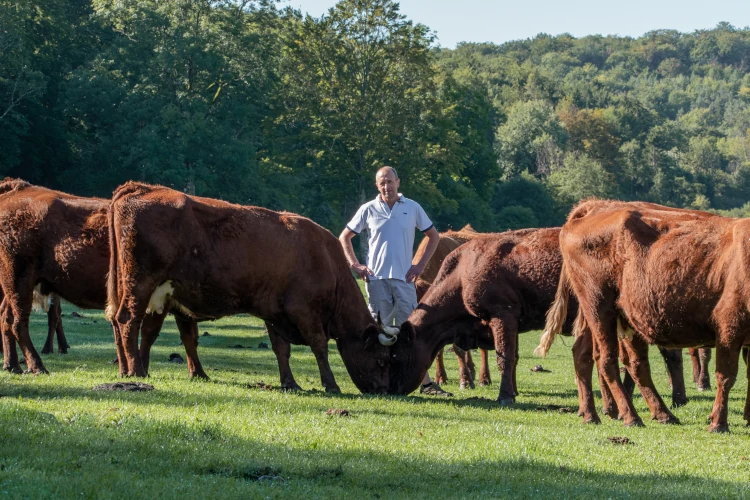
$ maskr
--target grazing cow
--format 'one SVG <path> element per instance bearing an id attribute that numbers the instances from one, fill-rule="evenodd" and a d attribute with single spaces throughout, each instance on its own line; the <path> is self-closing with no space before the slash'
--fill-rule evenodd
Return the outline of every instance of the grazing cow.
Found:
<path id="1" fill-rule="evenodd" d="M 109 263 L 109 248 L 107 226 L 107 200 L 79 197 L 36 186 L 17 179 L 6 179 L 0 183 L 0 227 L 4 228 L 0 236 L 0 286 L 5 293 L 0 310 L 4 360 L 3 368 L 14 373 L 21 373 L 15 341 L 18 341 L 26 359 L 27 369 L 34 374 L 47 372 L 29 336 L 28 325 L 36 288 L 40 303 L 45 303 L 48 295 L 59 298 L 52 303 L 48 317 L 49 332 L 43 352 L 52 350 L 52 334 L 58 332 L 58 344 L 62 350 L 67 343 L 62 335 L 59 299 L 61 297 L 81 308 L 104 309 L 106 301 L 106 275 Z M 150 347 L 160 330 L 164 316 L 150 315 L 144 325 L 143 355 L 147 358 Z"/>
<path id="2" fill-rule="evenodd" d="M 405 394 L 414 390 L 440 348 L 445 345 L 454 342 L 463 348 L 481 347 L 496 350 L 502 377 L 498 401 L 502 404 L 513 403 L 516 395 L 515 368 L 517 361 L 517 333 L 541 328 L 545 321 L 545 314 L 555 295 L 562 262 L 558 244 L 559 228 L 530 229 L 478 236 L 455 250 L 445 260 L 436 280 L 407 322 L 401 328 L 400 340 L 394 347 L 391 368 L 390 393 Z M 593 344 L 585 328 L 580 327 L 574 347 L 574 360 L 577 374 L 591 385 Z M 588 421 L 599 422 L 591 400 L 581 400 L 580 411 Z M 653 385 L 642 373 L 635 379 L 642 391 Z M 576 308 L 572 308 L 566 320 L 561 321 L 571 330 Z M 672 415 L 660 399 L 659 415 Z M 589 363 L 583 366 L 587 356 Z"/>
<path id="3" fill-rule="evenodd" d="M 479 235 L 469 224 L 459 231 L 449 231 L 440 234 L 439 244 L 416 283 L 417 296 L 420 301 L 435 279 L 446 256 L 457 247 Z M 459 364 L 460 386 L 462 390 L 467 387 L 474 388 L 475 368 L 470 351 L 465 351 L 454 345 L 453 348 Z M 443 358 L 444 349 L 440 349 L 435 361 L 435 383 L 444 384 L 448 381 Z M 479 386 L 486 386 L 492 384 L 488 366 L 487 350 L 480 349 L 481 359 Z M 428 239 L 423 239 L 414 256 L 413 263 L 419 262 L 426 249 Z"/>
<path id="4" fill-rule="evenodd" d="M 116 190 L 111 201 L 109 222 L 111 250 L 107 316 L 113 324 L 121 374 L 128 376 L 145 376 L 145 371 L 136 349 L 139 325 L 147 310 L 177 309 L 194 320 L 214 319 L 240 313 L 250 313 L 264 320 L 278 361 L 282 388 L 299 389 L 289 366 L 290 344 L 309 345 L 316 358 L 323 385 L 328 392 L 340 392 L 328 362 L 328 340 L 334 338 L 352 380 L 362 392 L 386 392 L 388 384 L 389 349 L 380 344 L 394 341 L 399 329 L 380 327 L 372 318 L 348 265 L 338 239 L 325 229 L 304 217 L 189 195 L 164 187 L 128 182 Z"/>
<path id="5" fill-rule="evenodd" d="M 750 257 L 745 245 L 750 238 L 750 220 L 732 219 L 697 211 L 674 209 L 649 203 L 590 200 L 579 204 L 571 213 L 561 232 L 560 244 L 564 262 L 558 289 L 560 298 L 571 290 L 577 299 L 599 353 L 599 368 L 622 413 L 625 425 L 643 425 L 618 376 L 617 361 L 617 335 L 631 337 L 637 352 L 645 352 L 647 342 L 670 347 L 715 346 L 717 391 L 709 431 L 727 432 L 728 394 L 736 379 L 740 354 L 743 344 L 750 343 L 750 292 L 745 285 Z M 548 328 L 540 349 L 547 348 L 558 329 Z M 750 425 L 750 396 L 745 404 L 744 417 Z M 557 302 L 552 307 L 563 313 Z"/>

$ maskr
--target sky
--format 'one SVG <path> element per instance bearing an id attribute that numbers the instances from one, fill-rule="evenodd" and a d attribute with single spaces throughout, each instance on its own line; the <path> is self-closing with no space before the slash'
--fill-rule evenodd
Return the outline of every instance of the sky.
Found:
<path id="1" fill-rule="evenodd" d="M 684 32 L 714 28 L 720 21 L 726 21 L 738 28 L 750 26 L 750 0 L 634 0 L 617 2 L 602 0 L 568 0 L 564 1 L 546 0 L 401 0 L 400 4 L 402 13 L 410 20 L 426 25 L 437 33 L 437 44 L 446 48 L 453 48 L 461 41 L 501 43 L 512 40 L 531 38 L 540 33 L 554 35 L 569 33 L 576 37 L 595 34 L 637 37 L 655 29 L 674 29 Z M 280 7 L 290 6 L 318 18 L 335 4 L 336 0 L 281 0 Z"/>

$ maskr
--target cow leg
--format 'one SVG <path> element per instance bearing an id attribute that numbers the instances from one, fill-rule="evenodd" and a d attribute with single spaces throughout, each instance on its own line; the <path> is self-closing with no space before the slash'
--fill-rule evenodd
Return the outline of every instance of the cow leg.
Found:
<path id="1" fill-rule="evenodd" d="M 456 345 L 453 345 L 454 351 L 458 361 L 459 369 L 460 389 L 465 389 L 468 387 L 475 389 L 474 383 L 475 369 L 472 357 L 469 350 L 464 350 Z"/>
<path id="2" fill-rule="evenodd" d="M 13 290 L 13 293 L 6 294 L 5 299 L 12 313 L 12 332 L 25 357 L 28 372 L 33 374 L 48 373 L 39 354 L 34 347 L 29 334 L 29 319 L 32 308 L 34 281 L 34 275 L 26 271 L 26 273 L 17 273 L 12 284 L 8 287 L 4 287 L 5 290 Z"/>
<path id="3" fill-rule="evenodd" d="M 54 339 L 56 332 L 57 327 L 57 323 L 59 319 L 55 314 L 54 304 L 49 304 L 49 307 L 47 311 L 48 328 L 48 332 L 46 340 L 44 345 L 41 351 L 42 354 L 49 354 L 54 352 Z M 46 299 L 50 301 L 51 296 Z"/>
<path id="4" fill-rule="evenodd" d="M 145 372 L 148 376 L 150 361 L 150 352 L 152 347 L 159 335 L 167 312 L 159 314 L 154 312 L 150 314 L 145 315 L 141 324 L 141 341 L 139 351 L 139 355 Z"/>
<path id="5" fill-rule="evenodd" d="M 58 346 L 58 352 L 65 355 L 70 347 L 67 341 L 64 331 L 62 317 L 61 298 L 58 296 L 54 296 L 53 303 L 50 309 L 54 309 L 54 313 L 56 318 L 56 326 L 55 328 Z"/>
<path id="6" fill-rule="evenodd" d="M 659 350 L 665 362 L 667 368 L 672 389 L 672 408 L 683 406 L 688 403 L 688 399 L 686 393 L 683 369 L 683 360 L 682 349 L 666 349 L 659 346 Z"/>
<path id="7" fill-rule="evenodd" d="M 711 348 L 700 348 L 702 349 L 697 349 L 699 362 L 699 374 L 697 382 L 699 391 L 711 390 L 710 380 L 709 363 L 711 359 Z"/>
<path id="8" fill-rule="evenodd" d="M 625 367 L 622 379 L 624 388 L 627 395 L 632 398 L 636 384 L 631 374 L 629 369 L 630 365 L 630 361 L 628 353 L 621 341 L 618 347 L 621 364 Z"/>
<path id="9" fill-rule="evenodd" d="M 699 349 L 695 348 L 689 348 L 688 351 L 691 359 L 693 379 L 693 382 L 697 384 L 699 380 L 701 371 L 701 366 L 699 358 Z"/>
<path id="10" fill-rule="evenodd" d="M 495 342 L 495 346 L 498 357 L 498 367 L 501 372 L 501 376 L 500 391 L 498 401 L 501 405 L 509 405 L 515 403 L 515 391 L 513 385 L 513 374 L 516 363 L 516 347 L 518 335 L 517 328 L 517 321 L 515 317 L 508 315 L 493 318 L 489 321 L 489 325 L 493 334 Z"/>
<path id="11" fill-rule="evenodd" d="M 434 381 L 438 384 L 445 384 L 448 380 L 447 375 L 444 364 L 444 359 L 443 357 L 444 353 L 444 349 L 440 349 L 435 361 L 435 374 Z"/>
<path id="12" fill-rule="evenodd" d="M 745 362 L 746 366 L 747 389 L 745 407 L 744 411 L 743 416 L 746 422 L 746 426 L 750 426 L 750 361 L 748 353 L 749 350 L 746 346 L 742 351 L 742 356 Z"/>
<path id="13" fill-rule="evenodd" d="M 607 382 L 604 377 L 601 363 L 600 354 L 596 344 L 592 337 L 593 351 L 593 356 L 597 370 L 597 375 L 600 387 L 600 391 L 602 400 L 602 408 L 603 414 L 615 420 L 621 420 L 622 418 L 614 398 Z M 627 394 L 627 387 L 624 388 Z M 618 350 L 620 349 L 618 345 Z"/>
<path id="14" fill-rule="evenodd" d="M 487 386 L 491 385 L 491 379 L 489 366 L 488 359 L 488 351 L 484 349 L 479 349 L 481 359 L 479 381 L 479 386 Z"/>
<path id="15" fill-rule="evenodd" d="M 185 348 L 190 378 L 198 377 L 208 381 L 209 378 L 203 369 L 197 353 L 198 341 L 199 334 L 197 321 L 193 319 L 185 317 L 179 314 L 175 314 L 175 320 L 179 330 L 181 339 Z"/>
<path id="16" fill-rule="evenodd" d="M 711 432 L 728 432 L 729 428 L 727 420 L 728 408 L 728 394 L 735 382 L 737 374 L 741 345 L 726 345 L 717 340 L 716 349 L 716 384 L 717 388 L 714 406 L 710 417 L 711 423 L 708 429 Z"/>
<path id="17" fill-rule="evenodd" d="M 579 408 L 578 415 L 583 417 L 583 423 L 590 423 L 599 424 L 601 421 L 596 411 L 593 395 L 592 382 L 592 376 L 594 364 L 593 349 L 592 339 L 590 332 L 582 332 L 577 335 L 572 348 L 576 380 L 578 388 L 579 402 Z"/>
<path id="18" fill-rule="evenodd" d="M 310 342 L 310 347 L 316 359 L 320 373 L 321 382 L 326 392 L 339 394 L 341 392 L 335 380 L 328 361 L 328 342 L 322 329 L 315 333 L 315 337 Z"/>
<path id="19" fill-rule="evenodd" d="M 621 341 L 621 345 L 628 351 L 630 362 L 630 371 L 637 385 L 651 412 L 651 418 L 661 423 L 679 424 L 679 420 L 671 413 L 656 389 L 651 376 L 650 365 L 648 357 L 648 345 L 640 336 L 635 336 L 631 339 L 625 339 Z"/>
<path id="20" fill-rule="evenodd" d="M 618 341 L 616 327 L 616 318 L 614 314 L 609 314 L 600 308 L 599 314 L 586 314 L 586 319 L 592 331 L 593 339 L 599 353 L 600 370 L 622 416 L 625 426 L 642 426 L 643 423 L 636 411 L 631 399 L 627 395 L 619 375 L 618 358 Z"/>
<path id="21" fill-rule="evenodd" d="M 0 334 L 2 338 L 4 362 L 3 369 L 15 374 L 22 374 L 23 372 L 20 367 L 15 339 L 11 332 L 12 319 L 10 309 L 4 300 L 0 307 Z"/>
<path id="22" fill-rule="evenodd" d="M 279 369 L 281 386 L 282 390 L 302 390 L 295 380 L 290 367 L 289 362 L 291 351 L 291 347 L 290 343 L 282 338 L 279 332 L 269 322 L 265 322 L 266 327 L 273 350 L 276 356 Z"/>
<path id="23" fill-rule="evenodd" d="M 143 366 L 138 349 L 138 337 L 147 306 L 150 294 L 143 298 L 139 297 L 134 289 L 123 294 L 130 298 L 127 301 L 123 300 L 116 315 L 117 329 L 115 333 L 116 343 L 119 339 L 118 352 L 118 359 L 120 363 L 120 375 L 127 377 L 146 377 L 146 372 Z"/>

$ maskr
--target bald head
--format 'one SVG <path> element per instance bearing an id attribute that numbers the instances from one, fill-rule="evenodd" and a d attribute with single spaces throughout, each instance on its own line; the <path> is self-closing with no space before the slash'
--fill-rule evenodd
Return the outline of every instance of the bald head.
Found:
<path id="1" fill-rule="evenodd" d="M 393 179 L 399 179 L 398 175 L 396 171 L 393 167 L 389 166 L 383 166 L 377 171 L 376 176 L 376 183 L 379 176 L 384 176 L 389 173 L 393 174 Z"/>

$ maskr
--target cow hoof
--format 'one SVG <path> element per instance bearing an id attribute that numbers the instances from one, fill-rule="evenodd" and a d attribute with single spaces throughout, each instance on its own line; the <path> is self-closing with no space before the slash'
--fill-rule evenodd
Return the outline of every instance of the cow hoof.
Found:
<path id="1" fill-rule="evenodd" d="M 472 382 L 461 382 L 460 384 L 460 388 L 461 390 L 470 389 L 475 389 L 475 384 Z"/>
<path id="2" fill-rule="evenodd" d="M 45 345 L 41 351 L 41 354 L 49 354 L 53 353 L 53 348 Z"/>
<path id="3" fill-rule="evenodd" d="M 708 427 L 708 432 L 715 433 L 727 433 L 729 432 L 729 428 L 728 424 L 713 424 Z"/>
<path id="4" fill-rule="evenodd" d="M 640 418 L 636 418 L 629 422 L 624 422 L 624 426 L 627 427 L 645 427 L 645 425 L 641 419 Z"/>
<path id="5" fill-rule="evenodd" d="M 68 352 L 67 348 L 62 347 L 58 349 L 59 354 L 67 354 Z"/>
<path id="6" fill-rule="evenodd" d="M 515 402 L 515 398 L 510 398 L 506 397 L 504 398 L 500 398 L 498 399 L 498 403 L 502 406 L 509 406 L 514 404 Z"/>
<path id="7" fill-rule="evenodd" d="M 670 415 L 665 417 L 659 418 L 654 417 L 654 419 L 658 421 L 657 422 L 661 424 L 674 425 L 681 425 L 681 423 L 678 418 L 673 415 Z"/>
<path id="8" fill-rule="evenodd" d="M 672 408 L 677 408 L 683 406 L 685 406 L 689 401 L 689 399 L 685 398 L 686 399 L 678 400 L 673 400 L 671 407 Z"/>
<path id="9" fill-rule="evenodd" d="M 198 379 L 206 381 L 210 380 L 209 379 L 208 375 L 201 371 L 202 372 L 196 372 L 190 373 L 190 379 L 193 380 Z"/>
<path id="10" fill-rule="evenodd" d="M 711 390 L 710 384 L 709 386 L 698 386 L 697 390 L 700 392 L 709 391 Z"/>
<path id="11" fill-rule="evenodd" d="M 49 375 L 49 372 L 44 368 L 40 368 L 42 369 L 32 370 L 28 370 L 23 373 L 26 374 L 32 374 L 36 376 L 41 374 L 45 375 Z"/>
<path id="12" fill-rule="evenodd" d="M 2 368 L 6 371 L 7 371 L 12 374 L 16 374 L 18 375 L 23 374 L 23 371 L 19 368 L 21 367 L 15 366 L 6 365 Z"/>
<path id="13" fill-rule="evenodd" d="M 448 383 L 447 382 L 447 378 L 441 377 L 436 376 L 434 379 L 434 382 L 439 385 Z"/>
<path id="14" fill-rule="evenodd" d="M 585 424 L 590 424 L 597 425 L 601 424 L 601 420 L 598 416 L 594 415 L 594 416 L 585 417 L 583 420 L 584 425 Z"/>
<path id="15" fill-rule="evenodd" d="M 481 380 L 480 379 L 479 385 L 480 387 L 484 387 L 489 386 L 491 385 L 491 381 Z"/>
<path id="16" fill-rule="evenodd" d="M 282 384 L 281 389 L 282 391 L 287 392 L 293 392 L 302 391 L 302 389 L 298 384 L 294 383 L 292 384 Z"/>
<path id="17" fill-rule="evenodd" d="M 341 392 L 340 388 L 336 387 L 326 387 L 325 390 L 326 393 L 335 394 L 341 394 Z"/>

